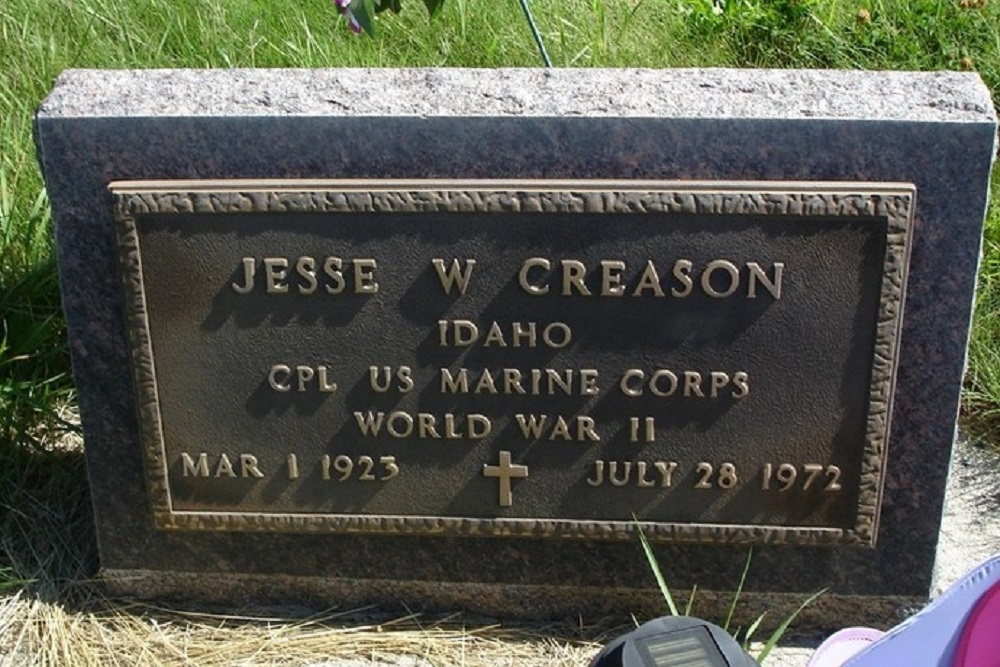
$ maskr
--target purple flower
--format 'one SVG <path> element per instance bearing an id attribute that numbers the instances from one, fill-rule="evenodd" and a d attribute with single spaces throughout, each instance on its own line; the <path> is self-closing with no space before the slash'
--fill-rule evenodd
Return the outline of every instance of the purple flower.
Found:
<path id="1" fill-rule="evenodd" d="M 349 27 L 354 33 L 362 33 L 362 27 L 356 18 L 350 7 L 351 3 L 351 0 L 332 0 L 339 13 L 347 17 Z"/>

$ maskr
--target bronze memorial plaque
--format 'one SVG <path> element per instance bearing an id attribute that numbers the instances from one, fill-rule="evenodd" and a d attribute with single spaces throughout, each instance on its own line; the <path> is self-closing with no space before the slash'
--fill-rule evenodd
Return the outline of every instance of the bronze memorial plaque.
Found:
<path id="1" fill-rule="evenodd" d="M 113 182 L 133 370 L 150 498 L 157 528 L 179 530 L 372 532 L 623 539 L 639 524 L 651 538 L 665 541 L 875 544 L 915 196 L 913 186 L 893 183 L 534 181 L 371 181 Z"/>

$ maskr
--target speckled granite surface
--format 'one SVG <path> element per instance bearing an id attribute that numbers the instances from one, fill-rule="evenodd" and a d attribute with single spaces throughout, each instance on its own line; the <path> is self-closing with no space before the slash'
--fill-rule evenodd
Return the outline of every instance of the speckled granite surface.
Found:
<path id="1" fill-rule="evenodd" d="M 992 108 L 988 89 L 978 85 L 976 75 L 947 72 L 924 73 L 888 72 L 865 75 L 847 71 L 703 69 L 699 70 L 531 69 L 471 70 L 440 68 L 436 69 L 226 70 L 67 71 L 41 107 L 46 117 L 122 117 L 169 116 L 221 117 L 262 116 L 276 117 L 299 116 L 499 117 L 510 116 L 557 117 L 855 119 L 943 122 L 979 122 L 990 117 Z"/>
<path id="2" fill-rule="evenodd" d="M 620 605 L 594 611 L 627 613 L 636 596 L 648 591 L 649 576 L 636 544 L 511 539 L 167 532 L 154 531 L 145 494 L 107 183 L 114 180 L 261 178 L 573 178 L 900 182 L 916 184 L 917 208 L 878 548 L 758 547 L 747 587 L 751 592 L 800 593 L 825 587 L 851 601 L 857 596 L 918 599 L 929 591 L 958 402 L 996 124 L 987 89 L 975 75 L 836 72 L 517 70 L 234 71 L 66 72 L 38 111 L 37 142 L 54 214 L 62 286 L 82 415 L 103 570 L 114 575 L 116 591 L 239 602 L 247 598 L 225 573 L 244 573 L 277 596 L 293 576 L 357 582 L 350 599 L 453 610 L 465 591 L 470 607 L 490 606 L 486 589 L 525 599 L 525 613 L 560 613 L 573 606 L 573 589 L 613 588 Z M 660 561 L 669 565 L 674 587 L 734 587 L 746 558 L 743 547 L 659 546 Z M 310 579 L 285 589 L 297 596 Z M 165 573 L 201 573 L 191 578 Z"/>

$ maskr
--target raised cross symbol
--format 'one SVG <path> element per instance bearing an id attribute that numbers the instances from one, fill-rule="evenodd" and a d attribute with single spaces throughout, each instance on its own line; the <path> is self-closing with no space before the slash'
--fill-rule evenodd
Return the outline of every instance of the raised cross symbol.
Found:
<path id="1" fill-rule="evenodd" d="M 512 504 L 511 478 L 528 478 L 528 467 L 524 465 L 512 465 L 510 451 L 501 451 L 499 465 L 483 464 L 483 476 L 498 478 L 499 482 L 499 506 L 509 508 Z"/>

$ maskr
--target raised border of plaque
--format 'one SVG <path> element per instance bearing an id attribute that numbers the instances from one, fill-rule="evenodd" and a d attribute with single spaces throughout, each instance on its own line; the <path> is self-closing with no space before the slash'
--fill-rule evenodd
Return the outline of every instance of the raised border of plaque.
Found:
<path id="1" fill-rule="evenodd" d="M 653 541 L 693 543 L 851 544 L 874 547 L 879 519 L 908 262 L 913 231 L 914 185 L 895 183 L 621 181 L 357 180 L 216 180 L 207 181 L 119 181 L 108 184 L 114 203 L 130 350 L 147 485 L 155 528 L 167 530 L 196 530 L 474 535 L 523 537 L 540 536 L 597 539 L 629 539 L 638 527 Z M 158 395 L 155 357 L 151 344 L 137 218 L 156 214 L 332 213 L 401 212 L 479 213 L 512 212 L 596 213 L 857 217 L 877 217 L 888 222 L 856 517 L 854 528 L 631 521 L 607 521 L 344 514 L 178 511 L 172 505 Z"/>

